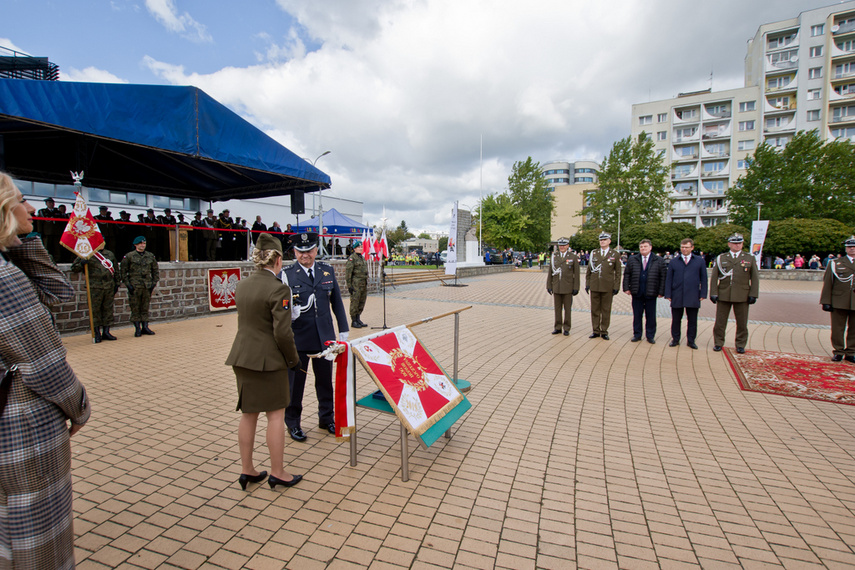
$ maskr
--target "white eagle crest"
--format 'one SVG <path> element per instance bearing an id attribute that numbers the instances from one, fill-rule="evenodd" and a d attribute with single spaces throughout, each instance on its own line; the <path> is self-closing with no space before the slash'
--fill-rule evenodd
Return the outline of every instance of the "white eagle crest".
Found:
<path id="1" fill-rule="evenodd" d="M 237 274 L 229 274 L 225 272 L 221 275 L 215 275 L 211 281 L 211 291 L 217 302 L 223 305 L 229 305 L 233 303 L 236 289 L 239 279 Z"/>

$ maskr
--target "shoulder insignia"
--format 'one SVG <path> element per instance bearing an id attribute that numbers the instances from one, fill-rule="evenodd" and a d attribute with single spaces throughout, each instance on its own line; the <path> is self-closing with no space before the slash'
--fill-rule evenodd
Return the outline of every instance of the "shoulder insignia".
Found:
<path id="1" fill-rule="evenodd" d="M 330 274 L 329 272 L 325 271 L 323 272 L 323 276 L 329 276 Z"/>
<path id="2" fill-rule="evenodd" d="M 282 302 L 282 306 L 285 311 L 289 310 L 289 303 L 290 303 L 289 299 L 283 299 Z"/>

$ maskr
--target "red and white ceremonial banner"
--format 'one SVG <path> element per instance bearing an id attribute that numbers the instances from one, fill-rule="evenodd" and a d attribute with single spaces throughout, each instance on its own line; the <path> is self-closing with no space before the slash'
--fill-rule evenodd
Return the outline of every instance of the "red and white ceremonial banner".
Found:
<path id="1" fill-rule="evenodd" d="M 77 197 L 66 227 L 60 239 L 60 243 L 65 247 L 80 257 L 86 259 L 94 255 L 100 249 L 104 247 L 104 240 L 96 221 L 89 211 L 81 192 L 75 192 Z"/>
<path id="2" fill-rule="evenodd" d="M 240 268 L 222 268 L 220 269 L 209 269 L 207 278 L 209 298 L 209 307 L 211 311 L 215 311 L 224 310 L 236 307 L 235 293 L 237 285 L 241 278 Z"/>
<path id="3" fill-rule="evenodd" d="M 355 381 L 352 351 L 348 342 L 337 343 L 343 345 L 343 349 L 335 358 L 334 412 L 336 438 L 348 438 L 356 431 L 355 388 Z"/>
<path id="4" fill-rule="evenodd" d="M 381 390 L 399 418 L 412 435 L 419 437 L 464 399 L 457 387 L 409 328 L 400 326 L 352 342 L 351 347 Z"/>

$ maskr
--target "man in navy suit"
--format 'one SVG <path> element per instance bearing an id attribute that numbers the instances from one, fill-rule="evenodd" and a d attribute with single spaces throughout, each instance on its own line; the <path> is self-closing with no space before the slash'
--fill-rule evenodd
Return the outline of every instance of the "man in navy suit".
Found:
<path id="1" fill-rule="evenodd" d="M 297 262 L 282 270 L 281 280 L 292 290 L 292 327 L 300 360 L 300 371 L 290 373 L 291 401 L 285 411 L 285 423 L 293 440 L 304 442 L 307 438 L 301 427 L 302 401 L 308 369 L 309 355 L 319 353 L 326 349 L 326 341 L 335 341 L 336 335 L 331 315 L 335 314 L 341 341 L 345 341 L 349 333 L 347 316 L 334 270 L 330 265 L 315 261 L 318 251 L 318 235 L 314 233 L 302 233 L 291 236 Z M 318 402 L 319 426 L 335 435 L 332 376 L 332 362 L 322 358 L 313 358 L 312 365 Z"/>
<path id="2" fill-rule="evenodd" d="M 686 238 L 681 241 L 680 256 L 674 256 L 668 266 L 665 284 L 665 298 L 671 301 L 672 319 L 671 333 L 672 339 L 669 346 L 673 347 L 678 346 L 681 335 L 681 323 L 684 310 L 687 316 L 687 345 L 694 350 L 698 348 L 695 342 L 697 331 L 697 324 L 698 312 L 702 301 L 708 296 L 708 284 L 706 265 L 702 257 L 692 254 L 694 246 L 693 240 Z"/>

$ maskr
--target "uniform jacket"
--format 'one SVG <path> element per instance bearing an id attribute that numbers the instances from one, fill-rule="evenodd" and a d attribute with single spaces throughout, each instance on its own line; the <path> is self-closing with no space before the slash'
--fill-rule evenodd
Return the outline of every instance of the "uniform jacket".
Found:
<path id="1" fill-rule="evenodd" d="M 716 295 L 722 301 L 736 303 L 747 302 L 749 296 L 757 298 L 759 294 L 759 274 L 755 258 L 742 250 L 734 260 L 730 252 L 721 253 L 714 261 L 711 274 L 709 291 L 711 296 Z M 729 272 L 730 276 L 724 277 Z"/>
<path id="2" fill-rule="evenodd" d="M 591 251 L 586 273 L 586 287 L 595 292 L 608 292 L 620 289 L 622 269 L 620 261 L 620 256 L 615 249 L 609 247 L 604 258 L 601 254 L 601 250 L 598 248 Z"/>
<path id="3" fill-rule="evenodd" d="M 563 257 L 558 250 L 550 258 L 551 265 L 547 269 L 547 275 L 546 288 L 556 294 L 564 295 L 569 294 L 580 289 L 581 280 L 579 260 L 577 255 L 568 250 Z"/>
<path id="4" fill-rule="evenodd" d="M 655 298 L 664 294 L 666 274 L 667 268 L 664 259 L 652 252 L 648 256 L 646 291 L 640 292 L 640 281 L 643 268 L 643 259 L 641 254 L 636 254 L 629 257 L 624 269 L 623 284 L 623 291 L 629 291 L 634 296 L 643 295 L 647 298 Z"/>
<path id="5" fill-rule="evenodd" d="M 285 285 L 268 269 L 257 269 L 253 274 L 239 282 L 236 289 L 236 298 L 238 317 L 238 330 L 225 365 L 236 366 L 257 371 L 272 371 L 293 368 L 299 364 L 299 357 L 294 340 L 291 317 L 291 289 Z"/>
<path id="6" fill-rule="evenodd" d="M 313 269 L 315 282 L 310 281 L 304 269 L 296 262 L 283 269 L 283 282 L 290 286 L 292 294 L 292 302 L 303 307 L 308 306 L 311 294 L 315 296 L 313 306 L 301 312 L 300 316 L 292 321 L 292 326 L 298 351 L 316 353 L 326 348 L 323 342 L 335 340 L 336 334 L 332 319 L 334 312 L 340 333 L 349 331 L 348 318 L 343 303 L 340 291 L 333 268 L 325 263 L 316 262 Z"/>
<path id="7" fill-rule="evenodd" d="M 700 308 L 702 298 L 708 298 L 708 278 L 706 265 L 702 257 L 693 253 L 687 265 L 681 256 L 674 256 L 668 265 L 664 289 L 664 297 L 671 300 L 671 308 Z"/>
<path id="8" fill-rule="evenodd" d="M 121 280 L 129 289 L 140 286 L 150 289 L 156 285 L 159 279 L 159 273 L 158 262 L 151 252 L 145 251 L 141 254 L 135 250 L 125 255 L 121 263 Z"/>
<path id="9" fill-rule="evenodd" d="M 88 265 L 89 269 L 89 281 L 91 289 L 100 289 L 105 290 L 117 288 L 121 282 L 120 276 L 121 269 L 112 252 L 103 248 L 100 253 L 113 264 L 113 271 L 108 270 L 100 261 L 93 256 L 86 260 L 77 256 L 71 266 L 71 270 L 75 272 L 85 272 L 84 265 Z"/>
<path id="10" fill-rule="evenodd" d="M 820 303 L 831 305 L 834 309 L 855 310 L 855 277 L 855 265 L 844 255 L 832 261 L 826 267 Z"/>
<path id="11" fill-rule="evenodd" d="M 368 272 L 367 268 L 367 264 L 364 258 L 361 254 L 354 252 L 349 257 L 346 264 L 346 285 L 348 289 L 357 289 L 367 287 Z"/>

